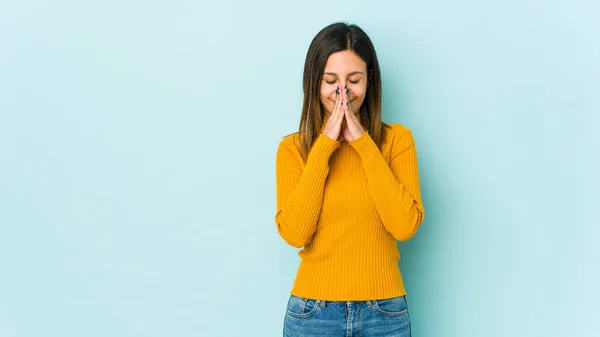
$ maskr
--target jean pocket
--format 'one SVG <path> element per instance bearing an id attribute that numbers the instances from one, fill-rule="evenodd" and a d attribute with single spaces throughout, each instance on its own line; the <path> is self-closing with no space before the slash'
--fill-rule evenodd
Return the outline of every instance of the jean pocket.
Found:
<path id="1" fill-rule="evenodd" d="M 286 311 L 289 316 L 297 318 L 307 318 L 315 314 L 318 308 L 318 304 L 316 300 L 300 297 L 294 295 L 290 295 L 287 305 Z"/>
<path id="2" fill-rule="evenodd" d="M 381 299 L 373 301 L 374 303 L 374 307 L 376 311 L 383 315 L 388 316 L 402 316 L 408 313 L 407 303 L 404 295 L 398 297 L 391 298 L 385 299 Z"/>

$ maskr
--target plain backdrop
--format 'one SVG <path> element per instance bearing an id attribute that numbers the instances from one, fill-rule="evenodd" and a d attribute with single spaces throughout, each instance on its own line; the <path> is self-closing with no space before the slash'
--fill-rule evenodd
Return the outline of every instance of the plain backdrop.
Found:
<path id="1" fill-rule="evenodd" d="M 600 132 L 600 25 L 597 20 L 600 5 L 593 0 L 449 1 L 143 1 L 5 0 L 0 3 L 0 337 L 50 337 L 280 336 L 287 302 L 299 262 L 298 251 L 279 238 L 275 225 L 275 152 L 282 137 L 297 130 L 301 107 L 303 62 L 311 40 L 320 29 L 337 20 L 358 24 L 369 34 L 377 50 L 383 77 L 383 121 L 404 124 L 414 132 L 426 218 L 415 238 L 399 244 L 414 337 L 598 336 L 600 201 Z"/>

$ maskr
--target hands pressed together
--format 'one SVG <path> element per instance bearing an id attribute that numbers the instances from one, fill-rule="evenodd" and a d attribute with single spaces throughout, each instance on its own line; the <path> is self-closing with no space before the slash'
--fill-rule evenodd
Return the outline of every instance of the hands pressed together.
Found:
<path id="1" fill-rule="evenodd" d="M 338 86 L 336 92 L 336 98 L 333 110 L 327 121 L 322 133 L 334 140 L 340 141 L 345 140 L 349 142 L 358 138 L 366 132 L 363 127 L 359 119 L 352 110 L 352 108 L 348 101 L 349 88 L 348 90 L 346 85 L 342 91 Z"/>

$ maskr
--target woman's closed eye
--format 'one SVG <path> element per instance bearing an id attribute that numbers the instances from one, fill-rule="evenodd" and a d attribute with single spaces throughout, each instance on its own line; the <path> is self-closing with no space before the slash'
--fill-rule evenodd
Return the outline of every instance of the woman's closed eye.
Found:
<path id="1" fill-rule="evenodd" d="M 356 81 L 349 80 L 350 83 L 355 84 L 357 84 L 361 81 L 359 80 L 354 80 Z M 326 83 L 330 84 L 334 84 L 336 83 L 335 79 L 334 81 L 326 81 Z"/>

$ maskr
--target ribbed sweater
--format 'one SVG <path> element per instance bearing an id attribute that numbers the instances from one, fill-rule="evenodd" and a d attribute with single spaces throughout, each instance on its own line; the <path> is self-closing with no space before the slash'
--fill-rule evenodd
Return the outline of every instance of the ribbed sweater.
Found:
<path id="1" fill-rule="evenodd" d="M 414 235 L 424 219 L 424 209 L 421 200 L 416 149 L 412 133 L 408 128 L 400 124 L 383 124 L 389 130 L 383 140 L 381 152 L 367 131 L 351 142 L 333 140 L 321 132 L 309 152 L 306 162 L 302 159 L 298 147 L 298 132 L 287 136 L 279 142 L 276 159 L 276 209 L 275 221 L 279 235 L 290 245 L 301 249 L 298 253 L 301 259 L 292 289 L 289 293 L 299 297 L 335 301 L 359 301 L 390 298 L 407 294 L 398 264 L 400 257 L 396 241 L 406 241 Z"/>

